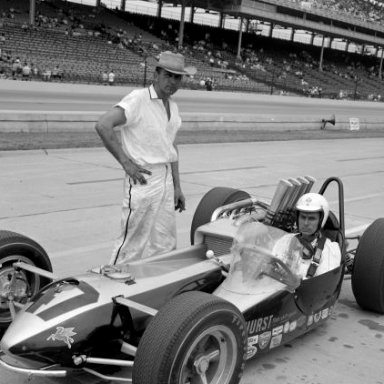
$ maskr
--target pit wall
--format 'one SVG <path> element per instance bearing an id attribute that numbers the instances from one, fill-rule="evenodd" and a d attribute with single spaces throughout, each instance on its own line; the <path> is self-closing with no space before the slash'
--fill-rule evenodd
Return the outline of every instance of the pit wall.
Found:
<path id="1" fill-rule="evenodd" d="M 284 131 L 317 130 L 323 129 L 324 124 L 321 116 L 292 116 L 278 115 L 274 116 L 258 115 L 222 114 L 208 113 L 181 113 L 183 121 L 182 130 L 205 131 L 235 130 L 244 131 L 250 130 L 283 132 Z M 103 112 L 89 112 L 85 113 L 75 112 L 28 112 L 0 111 L 0 132 L 88 132 L 94 131 L 95 124 Z M 363 118 L 359 119 L 357 124 L 346 117 L 341 117 L 335 116 L 335 125 L 327 121 L 325 127 L 326 130 L 341 130 L 345 129 L 349 130 L 358 129 L 364 130 L 375 129 L 384 129 L 384 117 L 381 119 L 371 119 Z"/>

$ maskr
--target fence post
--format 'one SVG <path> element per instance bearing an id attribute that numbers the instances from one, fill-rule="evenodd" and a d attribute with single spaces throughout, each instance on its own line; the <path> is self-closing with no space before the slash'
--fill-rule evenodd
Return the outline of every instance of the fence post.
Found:
<path id="1" fill-rule="evenodd" d="M 147 59 L 148 55 L 144 56 L 144 72 L 143 85 L 144 89 L 146 87 L 147 77 Z"/>
<path id="2" fill-rule="evenodd" d="M 353 100 L 355 101 L 357 96 L 357 90 L 359 78 L 356 76 L 355 79 L 355 85 L 354 92 L 354 96 Z"/>

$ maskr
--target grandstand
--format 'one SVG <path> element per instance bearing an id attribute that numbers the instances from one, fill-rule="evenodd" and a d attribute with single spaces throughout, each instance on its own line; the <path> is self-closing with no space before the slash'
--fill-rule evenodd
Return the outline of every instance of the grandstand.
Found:
<path id="1" fill-rule="evenodd" d="M 23 78 L 14 74 L 13 67 L 16 58 L 22 63 L 26 62 L 33 68 L 31 78 L 48 80 L 46 73 L 59 70 L 60 74 L 55 81 L 102 83 L 102 73 L 114 70 L 117 84 L 144 85 L 152 75 L 154 62 L 148 58 L 156 57 L 162 49 L 180 50 L 187 57 L 187 61 L 198 68 L 198 75 L 184 80 L 184 88 L 201 89 L 207 79 L 213 79 L 215 90 L 224 90 L 288 94 L 299 94 L 315 97 L 342 97 L 381 100 L 383 82 L 381 78 L 382 50 L 378 43 L 384 42 L 383 10 L 377 3 L 370 8 L 365 0 L 351 1 L 345 0 L 312 0 L 309 10 L 305 1 L 283 0 L 243 0 L 231 1 L 197 0 L 193 2 L 219 15 L 225 12 L 232 17 L 248 18 L 241 32 L 223 28 L 222 17 L 218 26 L 196 24 L 190 20 L 183 22 L 182 44 L 180 44 L 180 21 L 163 17 L 154 16 L 57 0 L 37 1 L 34 25 L 30 25 L 29 1 L 24 0 L 0 1 L 1 47 L 0 75 L 4 78 Z M 295 41 L 296 26 L 299 18 L 307 27 L 313 43 L 318 34 L 327 31 L 328 45 L 318 46 Z M 348 41 L 343 50 L 332 48 L 332 43 L 339 35 L 347 41 L 352 27 L 354 31 L 354 40 Z M 289 31 L 290 38 L 286 40 L 273 38 L 277 24 Z M 375 54 L 366 55 L 350 51 L 351 41 L 365 49 Z M 269 32 L 261 34 L 256 25 L 269 25 Z M 370 47 L 375 43 L 376 50 Z M 332 13 L 325 11 L 326 6 Z"/>

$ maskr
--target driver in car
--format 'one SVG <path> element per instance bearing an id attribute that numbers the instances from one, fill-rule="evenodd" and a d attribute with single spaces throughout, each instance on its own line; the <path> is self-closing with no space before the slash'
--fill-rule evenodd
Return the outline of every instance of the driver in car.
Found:
<path id="1" fill-rule="evenodd" d="M 329 215 L 329 205 L 326 199 L 322 195 L 315 193 L 307 193 L 300 197 L 295 206 L 296 214 L 296 220 L 299 233 L 285 235 L 277 242 L 274 248 L 273 253 L 290 267 L 291 271 L 303 279 L 319 275 L 336 268 L 341 264 L 341 251 L 338 243 L 332 241 L 325 236 L 321 230 L 324 226 Z"/>

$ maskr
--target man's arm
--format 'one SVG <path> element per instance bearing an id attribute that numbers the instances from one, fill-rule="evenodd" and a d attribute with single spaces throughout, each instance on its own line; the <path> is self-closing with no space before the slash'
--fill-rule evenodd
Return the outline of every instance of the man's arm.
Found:
<path id="1" fill-rule="evenodd" d="M 172 174 L 173 178 L 174 190 L 174 196 L 175 210 L 179 210 L 179 212 L 181 212 L 185 210 L 185 197 L 181 189 L 179 170 L 179 163 L 180 162 L 176 161 L 171 163 Z M 174 144 L 175 149 L 178 154 L 178 149 L 176 144 Z"/>
<path id="2" fill-rule="evenodd" d="M 143 174 L 151 174 L 151 172 L 141 167 L 123 151 L 114 128 L 125 123 L 126 120 L 123 108 L 115 107 L 101 116 L 99 120 L 96 124 L 95 128 L 107 150 L 110 152 L 121 165 L 125 172 L 133 179 L 134 183 L 138 182 L 141 184 L 146 184 L 146 180 Z"/>

